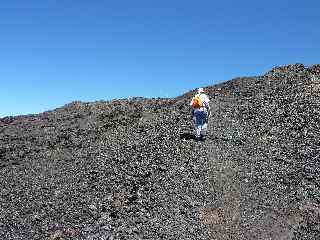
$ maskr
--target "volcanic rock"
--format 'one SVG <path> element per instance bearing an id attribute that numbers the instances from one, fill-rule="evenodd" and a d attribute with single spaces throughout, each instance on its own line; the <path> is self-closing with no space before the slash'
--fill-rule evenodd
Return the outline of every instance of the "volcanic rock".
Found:
<path id="1" fill-rule="evenodd" d="M 276 68 L 262 76 L 240 78 L 204 88 L 211 99 L 211 112 L 208 135 L 205 142 L 195 142 L 193 136 L 193 123 L 189 103 L 195 90 L 173 99 L 158 99 L 135 98 L 87 103 L 73 102 L 55 110 L 33 115 L 0 118 L 0 239 L 223 239 L 320 239 L 320 129 L 320 65 L 306 67 L 300 63 Z"/>

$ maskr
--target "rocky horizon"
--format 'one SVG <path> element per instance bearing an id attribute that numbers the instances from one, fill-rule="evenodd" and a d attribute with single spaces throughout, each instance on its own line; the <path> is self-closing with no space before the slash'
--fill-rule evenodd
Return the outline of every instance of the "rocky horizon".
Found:
<path id="1" fill-rule="evenodd" d="M 320 64 L 306 67 L 300 63 L 274 68 L 262 76 L 238 78 L 204 88 L 211 99 L 212 112 L 207 139 L 204 143 L 193 141 L 193 121 L 190 111 L 189 102 L 195 91 L 191 91 L 175 98 L 163 99 L 135 98 L 87 103 L 74 102 L 53 110 L 33 115 L 0 118 L 0 239 L 216 239 L 320 239 L 320 127 Z"/>

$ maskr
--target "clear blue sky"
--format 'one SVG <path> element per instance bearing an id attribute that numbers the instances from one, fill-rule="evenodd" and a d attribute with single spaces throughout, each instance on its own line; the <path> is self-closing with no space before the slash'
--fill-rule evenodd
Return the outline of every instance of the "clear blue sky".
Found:
<path id="1" fill-rule="evenodd" d="M 38 0 L 11 0 L 2 2 L 0 6 L 0 54 L 0 116 L 36 113 L 55 108 L 75 100 L 86 101 L 104 100 L 134 96 L 157 97 L 176 96 L 196 87 L 210 85 L 240 76 L 261 75 L 275 66 L 298 62 L 307 65 L 319 63 L 320 49 L 320 0 L 270 0 L 266 1 L 212 0 L 110 0 L 78 1 Z"/>

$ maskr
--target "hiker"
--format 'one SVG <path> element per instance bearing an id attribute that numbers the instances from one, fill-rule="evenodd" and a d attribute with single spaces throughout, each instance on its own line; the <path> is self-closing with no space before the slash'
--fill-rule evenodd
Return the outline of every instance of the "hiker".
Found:
<path id="1" fill-rule="evenodd" d="M 192 111 L 195 118 L 195 120 L 196 140 L 204 140 L 206 131 L 208 126 L 208 120 L 210 113 L 210 109 L 209 102 L 210 102 L 209 98 L 205 93 L 203 88 L 199 88 L 196 95 L 195 95 L 189 105 L 193 107 Z"/>

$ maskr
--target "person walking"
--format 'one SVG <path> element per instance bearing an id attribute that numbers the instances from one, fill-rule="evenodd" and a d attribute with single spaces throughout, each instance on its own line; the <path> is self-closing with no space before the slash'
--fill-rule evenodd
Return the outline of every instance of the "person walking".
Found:
<path id="1" fill-rule="evenodd" d="M 192 99 L 189 105 L 193 107 L 192 111 L 195 120 L 195 124 L 196 140 L 199 141 L 199 140 L 204 142 L 206 133 L 208 126 L 208 121 L 210 113 L 210 107 L 209 103 L 210 101 L 209 97 L 205 94 L 205 92 L 203 88 L 198 88 L 197 93 Z"/>

